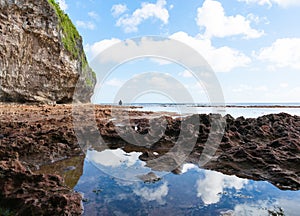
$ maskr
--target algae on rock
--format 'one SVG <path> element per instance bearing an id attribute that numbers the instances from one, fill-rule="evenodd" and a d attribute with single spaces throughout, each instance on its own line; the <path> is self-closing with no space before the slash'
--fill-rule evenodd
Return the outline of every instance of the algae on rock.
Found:
<path id="1" fill-rule="evenodd" d="M 77 48 L 77 41 L 81 39 L 79 33 L 67 14 L 66 14 L 60 9 L 59 4 L 54 1 L 56 0 L 48 0 L 49 4 L 53 7 L 59 20 L 59 26 L 62 30 L 63 32 L 63 36 L 62 41 L 64 45 L 65 48 L 72 54 L 75 59 L 79 57 L 79 55 Z M 84 59 L 86 62 L 85 56 L 81 55 L 80 58 Z"/>

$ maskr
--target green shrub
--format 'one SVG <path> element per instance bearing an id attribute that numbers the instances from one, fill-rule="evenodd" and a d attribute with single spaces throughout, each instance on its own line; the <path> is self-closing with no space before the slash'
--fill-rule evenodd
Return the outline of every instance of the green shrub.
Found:
<path id="1" fill-rule="evenodd" d="M 86 59 L 79 55 L 78 46 L 78 42 L 81 38 L 79 33 L 67 14 L 64 13 L 60 8 L 59 4 L 54 1 L 56 0 L 48 0 L 49 4 L 53 7 L 58 17 L 59 21 L 60 28 L 62 29 L 63 35 L 62 41 L 64 45 L 65 49 L 69 51 L 75 59 L 79 58 L 79 56 L 81 60 L 86 61 Z"/>
<path id="2" fill-rule="evenodd" d="M 0 207 L 0 216 L 11 216 L 15 215 L 13 212 L 7 209 L 4 209 Z"/>
<path id="3" fill-rule="evenodd" d="M 88 67 L 88 63 L 84 52 L 83 50 L 80 54 L 78 48 L 81 41 L 81 37 L 76 28 L 70 19 L 68 15 L 63 12 L 60 8 L 59 4 L 54 0 L 48 0 L 49 4 L 53 7 L 58 17 L 59 21 L 59 27 L 62 29 L 63 35 L 62 41 L 64 46 L 67 51 L 69 51 L 73 58 L 81 60 L 83 73 L 84 72 L 86 72 Z M 88 86 L 92 87 L 93 85 L 93 81 L 87 78 L 86 83 Z M 92 71 L 91 71 L 93 78 L 96 78 L 96 74 Z"/>

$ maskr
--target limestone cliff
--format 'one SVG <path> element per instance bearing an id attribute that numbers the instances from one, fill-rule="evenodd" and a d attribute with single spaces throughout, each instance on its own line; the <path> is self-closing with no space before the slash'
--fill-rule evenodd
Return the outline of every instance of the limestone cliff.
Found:
<path id="1" fill-rule="evenodd" d="M 67 103 L 72 101 L 75 87 L 76 87 L 76 102 L 89 102 L 96 80 L 94 72 L 89 68 L 82 45 L 82 39 L 75 27 L 67 16 L 53 0 L 0 0 L 0 101 L 29 102 L 58 103 Z"/>

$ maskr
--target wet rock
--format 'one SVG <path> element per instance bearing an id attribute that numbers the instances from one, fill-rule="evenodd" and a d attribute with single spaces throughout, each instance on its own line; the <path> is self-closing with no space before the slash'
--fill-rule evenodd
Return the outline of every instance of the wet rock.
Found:
<path id="1" fill-rule="evenodd" d="M 83 173 L 84 156 L 82 155 L 83 156 L 78 156 L 72 157 L 67 159 L 44 165 L 35 170 L 34 173 L 39 174 L 50 174 L 57 175 L 61 176 L 64 180 L 65 185 L 72 189 L 73 189 L 79 180 Z"/>
<path id="2" fill-rule="evenodd" d="M 146 183 L 154 183 L 161 180 L 162 179 L 155 174 L 156 173 L 151 172 L 149 173 L 144 175 L 138 176 L 140 179 Z"/>
<path id="3" fill-rule="evenodd" d="M 55 175 L 48 175 L 34 174 L 26 169 L 19 160 L 11 160 L 7 161 L 0 161 L 0 206 L 13 210 L 15 215 L 81 215 L 82 211 L 81 200 L 82 198 L 80 194 L 73 192 L 65 186 L 62 178 Z"/>

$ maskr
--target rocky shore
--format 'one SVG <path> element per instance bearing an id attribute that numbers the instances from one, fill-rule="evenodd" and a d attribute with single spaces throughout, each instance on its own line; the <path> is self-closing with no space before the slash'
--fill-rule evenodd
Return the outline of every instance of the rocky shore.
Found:
<path id="1" fill-rule="evenodd" d="M 149 141 L 149 137 L 138 141 L 144 143 L 142 146 L 131 145 L 125 142 L 120 142 L 120 134 L 123 139 L 128 129 L 125 125 L 116 131 L 112 121 L 99 125 L 102 137 L 109 143 L 109 148 L 122 148 L 128 152 L 136 151 L 144 153 L 139 158 L 145 161 L 149 167 L 155 170 L 164 171 L 171 171 L 169 167 L 177 167 L 172 171 L 179 174 L 182 163 L 193 163 L 203 168 L 218 171 L 230 175 L 234 175 L 243 178 L 268 181 L 280 189 L 285 190 L 300 190 L 300 117 L 291 115 L 284 113 L 267 115 L 256 118 L 248 118 L 240 117 L 235 119 L 229 115 L 222 117 L 217 114 L 212 114 L 208 115 L 204 114 L 197 115 L 198 122 L 197 131 L 195 131 L 195 122 L 189 123 L 187 119 L 193 117 L 155 117 L 157 122 L 161 122 L 161 118 L 166 118 L 167 122 L 166 130 L 160 132 L 156 131 L 156 135 L 162 136 L 157 143 L 146 146 Z M 137 118 L 131 117 L 131 121 L 138 129 L 137 133 L 144 134 L 151 133 L 150 129 L 151 124 L 148 118 Z M 224 131 L 216 129 L 212 130 L 211 121 L 216 118 L 220 124 L 225 124 Z M 207 154 L 207 144 L 213 154 L 206 157 L 210 157 L 207 163 L 202 164 L 201 160 L 201 156 Z M 189 148 L 188 142 L 194 142 L 195 144 L 190 152 L 184 152 L 185 148 Z M 217 137 L 220 137 L 221 143 L 213 143 L 218 141 Z M 158 160 L 167 154 L 169 155 L 162 160 Z M 93 147 L 99 149 L 99 144 Z M 159 124 L 153 127 L 159 128 Z M 186 121 L 184 126 L 181 124 Z"/>
<path id="2" fill-rule="evenodd" d="M 0 108 L 0 207 L 4 209 L 8 209 L 12 211 L 14 215 L 81 215 L 82 211 L 82 196 L 71 189 L 72 186 L 76 185 L 78 178 L 72 179 L 63 179 L 61 173 L 49 174 L 48 170 L 40 170 L 40 166 L 67 159 L 80 157 L 77 161 L 78 168 L 82 174 L 84 154 L 78 143 L 73 124 L 72 115 L 72 105 L 32 105 L 1 103 Z M 110 118 L 111 110 L 110 106 L 97 106 L 95 112 L 98 120 L 105 121 Z"/>
<path id="3" fill-rule="evenodd" d="M 177 163 L 178 154 L 187 144 L 191 140 L 195 141 L 191 150 L 183 160 L 190 163 L 198 164 L 212 129 L 211 119 L 221 119 L 225 124 L 224 134 L 219 131 L 222 139 L 220 145 L 216 146 L 215 153 L 208 163 L 204 164 L 203 168 L 219 171 L 226 174 L 230 174 L 245 178 L 268 181 L 283 190 L 300 190 L 300 117 L 283 113 L 263 116 L 256 119 L 252 118 L 246 119 L 242 117 L 235 119 L 228 115 L 224 117 L 217 115 L 197 115 L 198 122 L 186 121 L 188 117 L 180 117 L 167 113 L 138 112 L 131 109 L 128 113 L 130 117 L 130 127 L 126 123 L 117 125 L 112 116 L 122 112 L 126 107 L 94 106 L 94 112 L 89 112 L 88 105 L 82 105 L 81 114 L 86 119 L 81 123 L 80 133 L 89 135 L 87 140 L 81 140 L 78 129 L 74 128 L 74 113 L 71 105 L 34 105 L 0 104 L 0 195 L 0 208 L 13 210 L 15 215 L 28 215 L 28 212 L 38 215 L 80 215 L 82 211 L 81 195 L 72 191 L 71 187 L 76 183 L 76 179 L 70 180 L 71 184 L 66 184 L 66 180 L 57 174 L 49 174 L 47 170 L 39 170 L 39 166 L 68 158 L 83 155 L 82 149 L 91 148 L 102 151 L 106 148 L 122 148 L 127 152 L 138 151 L 143 153 L 139 158 L 154 170 L 168 170 L 171 164 L 176 164 L 173 173 L 180 173 L 181 163 Z M 124 136 L 130 136 L 129 128 L 133 129 L 136 134 L 149 135 L 142 145 L 137 145 L 124 141 Z M 162 133 L 152 134 L 150 127 L 156 124 L 158 128 L 164 118 L 167 128 L 154 131 Z M 168 153 L 174 160 L 161 162 L 161 158 Z M 106 145 L 97 143 L 100 133 Z M 173 156 L 172 149 L 177 145 L 181 146 Z M 149 137 L 160 138 L 154 143 L 149 142 Z M 82 169 L 83 158 L 77 165 Z M 181 130 L 185 131 L 183 139 L 181 134 Z M 95 122 L 88 121 L 93 117 Z M 183 128 L 183 121 L 187 122 Z"/>
<path id="4" fill-rule="evenodd" d="M 82 153 L 77 144 L 76 139 L 72 133 L 72 129 L 64 113 L 69 111 L 63 106 L 56 107 L 48 106 L 36 106 L 20 105 L 2 104 L 0 107 L 1 112 L 0 119 L 1 123 L 0 138 L 0 206 L 5 209 L 9 209 L 13 215 L 81 215 L 82 210 L 81 195 L 74 192 L 64 184 L 64 179 L 58 175 L 44 174 L 37 174 L 33 172 L 41 165 Z"/>

